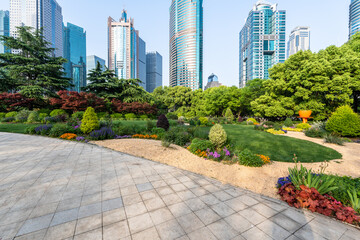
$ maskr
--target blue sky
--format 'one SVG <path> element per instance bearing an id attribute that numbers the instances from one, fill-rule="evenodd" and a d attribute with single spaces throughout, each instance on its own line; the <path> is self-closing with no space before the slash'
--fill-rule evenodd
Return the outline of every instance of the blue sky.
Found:
<path id="1" fill-rule="evenodd" d="M 169 32 L 168 28 L 170 0 L 57 0 L 62 7 L 64 22 L 69 22 L 85 28 L 87 32 L 87 55 L 95 54 L 107 60 L 107 18 L 110 16 L 117 20 L 120 18 L 122 9 L 126 8 L 129 16 L 135 19 L 135 28 L 140 31 L 140 36 L 147 42 L 147 51 L 158 51 L 163 57 L 163 84 L 168 86 L 168 51 Z M 212 72 L 217 74 L 221 83 L 229 86 L 238 84 L 238 71 L 239 33 L 244 24 L 246 18 L 256 0 L 204 0 L 204 83 Z M 287 10 L 287 38 L 294 27 L 301 25 L 311 27 L 311 51 L 317 51 L 331 45 L 339 46 L 346 42 L 348 37 L 348 16 L 350 0 L 269 0 L 273 3 L 277 2 L 279 9 Z M 9 9 L 9 0 L 1 0 L 0 9 Z"/>

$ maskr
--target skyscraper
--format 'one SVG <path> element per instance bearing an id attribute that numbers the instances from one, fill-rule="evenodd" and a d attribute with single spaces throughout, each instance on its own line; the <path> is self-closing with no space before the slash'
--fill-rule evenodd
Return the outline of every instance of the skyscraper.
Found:
<path id="1" fill-rule="evenodd" d="M 87 76 L 89 75 L 90 71 L 91 70 L 95 69 L 97 65 L 97 62 L 99 62 L 102 67 L 102 70 L 106 69 L 105 68 L 105 60 L 95 55 L 91 55 L 86 57 Z"/>
<path id="2" fill-rule="evenodd" d="M 64 26 L 64 37 L 63 35 L 64 44 L 63 42 L 64 50 L 63 57 L 69 61 L 64 64 L 65 71 L 66 77 L 71 78 L 74 86 L 71 90 L 80 92 L 82 87 L 86 87 L 86 77 L 87 79 L 86 70 L 87 72 L 86 65 L 86 33 L 83 28 L 67 22 L 67 26 Z"/>
<path id="3" fill-rule="evenodd" d="M 204 89 L 205 90 L 210 89 L 208 88 L 219 87 L 223 85 L 219 82 L 218 77 L 218 76 L 212 73 L 208 78 L 208 82 Z"/>
<path id="4" fill-rule="evenodd" d="M 124 9 L 122 13 L 121 19 L 117 22 L 111 17 L 108 18 L 108 61 L 109 69 L 114 70 L 117 77 L 125 79 L 138 79 L 145 83 L 146 81 L 146 68 L 144 64 L 146 64 L 146 49 L 145 42 L 139 37 L 139 33 L 134 27 L 134 20 L 128 17 L 127 13 Z"/>
<path id="5" fill-rule="evenodd" d="M 63 23 L 62 9 L 56 0 L 10 0 L 10 35 L 16 37 L 17 35 L 17 27 L 25 25 L 37 29 L 43 28 L 43 33 L 46 41 L 47 41 L 52 45 L 49 47 L 55 48 L 54 52 L 55 56 L 62 56 L 63 52 L 63 29 L 62 31 Z M 17 50 L 13 50 L 14 53 L 18 52 Z"/>
<path id="6" fill-rule="evenodd" d="M 269 79 L 269 74 L 268 70 L 276 64 L 285 61 L 286 55 L 285 49 L 286 27 L 286 11 L 277 9 L 277 4 L 273 4 L 262 1 L 258 1 L 250 12 L 245 24 L 240 33 L 240 41 L 239 82 L 240 87 L 244 87 L 247 81 L 257 78 L 264 79 Z"/>
<path id="7" fill-rule="evenodd" d="M 203 0 L 173 0 L 170 9 L 170 43 L 169 41 L 170 49 L 170 86 L 184 86 L 189 87 L 194 90 L 202 88 L 203 80 Z"/>
<path id="8" fill-rule="evenodd" d="M 9 36 L 9 11 L 6 11 L 0 10 L 0 36 Z M 4 45 L 2 41 L 0 41 L 0 53 L 1 53 L 9 52 L 9 48 L 8 50 Z"/>
<path id="9" fill-rule="evenodd" d="M 157 52 L 150 52 L 146 54 L 146 91 L 151 92 L 153 92 L 156 87 L 162 86 L 162 56 Z"/>
<path id="10" fill-rule="evenodd" d="M 350 8 L 349 21 L 349 38 L 356 33 L 360 31 L 360 0 L 351 0 Z"/>
<path id="11" fill-rule="evenodd" d="M 287 56 L 288 57 L 302 50 L 303 51 L 310 50 L 310 27 L 297 27 L 291 32 L 288 43 Z"/>

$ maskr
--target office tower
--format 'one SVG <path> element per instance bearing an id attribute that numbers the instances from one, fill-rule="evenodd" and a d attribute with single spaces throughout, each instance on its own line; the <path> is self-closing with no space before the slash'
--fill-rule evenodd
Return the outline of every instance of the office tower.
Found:
<path id="1" fill-rule="evenodd" d="M 54 53 L 56 57 L 62 56 L 63 52 L 63 28 L 63 22 L 62 9 L 58 3 L 54 0 L 10 0 L 10 35 L 16 37 L 17 35 L 17 27 L 25 25 L 25 26 L 29 26 L 35 29 L 43 28 L 43 33 L 45 40 L 49 42 L 51 47 L 55 49 Z M 18 50 L 13 50 L 14 54 L 18 52 Z"/>
<path id="2" fill-rule="evenodd" d="M 122 13 L 121 19 L 117 22 L 111 17 L 108 18 L 108 64 L 110 70 L 114 70 L 117 77 L 121 79 L 138 79 L 144 83 L 146 83 L 146 66 L 146 49 L 145 42 L 139 37 L 139 33 L 134 27 L 134 20 L 128 17 L 127 13 L 124 9 Z"/>
<path id="3" fill-rule="evenodd" d="M 349 38 L 356 33 L 360 31 L 360 0 L 351 0 L 350 8 L 349 21 Z"/>
<path id="4" fill-rule="evenodd" d="M 9 11 L 6 11 L 0 10 L 0 36 L 9 36 Z M 2 41 L 0 41 L 0 53 L 6 53 L 10 51 L 10 50 L 5 47 Z"/>
<path id="5" fill-rule="evenodd" d="M 244 87 L 247 81 L 257 78 L 264 79 L 269 79 L 269 74 L 268 69 L 269 69 L 278 63 L 284 62 L 286 57 L 285 47 L 286 22 L 286 11 L 282 10 L 278 10 L 277 4 L 272 4 L 262 1 L 258 1 L 250 12 L 243 28 L 240 33 L 240 40 L 239 83 L 240 87 Z"/>
<path id="6" fill-rule="evenodd" d="M 221 85 L 223 84 L 219 83 L 217 75 L 216 75 L 212 73 L 208 78 L 208 82 L 207 85 L 206 85 L 204 90 L 206 90 L 210 88 L 217 87 L 223 86 Z"/>
<path id="7" fill-rule="evenodd" d="M 184 86 L 189 87 L 194 90 L 202 88 L 203 72 L 203 0 L 172 0 L 170 11 L 170 60 L 169 67 L 170 65 L 170 86 Z"/>
<path id="8" fill-rule="evenodd" d="M 64 26 L 64 37 L 63 35 L 64 42 L 63 47 L 64 45 L 64 50 L 63 57 L 69 61 L 64 64 L 65 71 L 66 77 L 71 78 L 74 86 L 71 90 L 79 92 L 81 91 L 81 88 L 86 86 L 86 77 L 87 79 L 86 70 L 87 72 L 86 65 L 86 33 L 83 28 L 67 22 L 67 26 Z"/>
<path id="9" fill-rule="evenodd" d="M 300 51 L 303 51 L 310 50 L 310 27 L 297 27 L 291 32 L 288 43 L 287 56 L 288 57 Z"/>
<path id="10" fill-rule="evenodd" d="M 150 52 L 146 54 L 146 91 L 151 92 L 153 92 L 156 87 L 162 86 L 162 56 L 157 52 Z"/>
<path id="11" fill-rule="evenodd" d="M 91 70 L 95 69 L 97 65 L 98 61 L 102 67 L 102 70 L 105 70 L 105 60 L 95 55 L 91 55 L 86 57 L 87 76 L 89 75 L 90 71 Z"/>

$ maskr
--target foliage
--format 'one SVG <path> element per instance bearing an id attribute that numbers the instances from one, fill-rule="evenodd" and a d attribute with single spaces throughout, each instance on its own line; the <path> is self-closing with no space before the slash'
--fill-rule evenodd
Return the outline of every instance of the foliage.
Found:
<path id="1" fill-rule="evenodd" d="M 36 102 L 34 98 L 28 98 L 19 93 L 9 93 L 3 92 L 5 93 L 0 93 L 0 111 L 17 111 L 24 108 L 28 109 L 32 109 L 41 105 L 40 101 Z"/>
<path id="2" fill-rule="evenodd" d="M 11 117 L 15 118 L 18 113 L 15 111 L 10 112 L 6 113 L 5 118 L 10 118 Z"/>
<path id="3" fill-rule="evenodd" d="M 131 102 L 132 103 L 122 102 L 118 100 L 114 99 L 113 99 L 111 103 L 112 103 L 112 107 L 114 111 L 120 113 L 124 114 L 129 113 L 133 113 L 139 115 L 145 114 L 148 115 L 154 115 L 157 113 L 157 109 L 155 105 L 150 105 L 149 103 Z"/>
<path id="4" fill-rule="evenodd" d="M 343 106 L 336 109 L 336 110 L 331 116 L 327 122 L 326 125 L 326 130 L 340 134 L 342 136 L 346 136 L 353 137 L 360 136 L 360 117 L 358 114 L 354 113 L 350 106 Z"/>
<path id="5" fill-rule="evenodd" d="M 292 127 L 294 125 L 291 119 L 292 118 L 286 118 L 286 120 L 285 120 L 283 125 L 287 127 Z"/>
<path id="6" fill-rule="evenodd" d="M 6 113 L 0 112 L 0 120 L 3 118 L 5 118 Z"/>
<path id="7" fill-rule="evenodd" d="M 114 131 L 111 128 L 107 127 L 103 127 L 99 130 L 95 130 L 90 133 L 89 136 L 92 140 L 98 140 L 113 139 L 116 135 Z"/>
<path id="8" fill-rule="evenodd" d="M 221 148 L 226 143 L 227 139 L 227 134 L 223 127 L 219 124 L 215 124 L 210 130 L 209 134 L 209 138 L 212 143 L 215 147 L 216 148 Z"/>
<path id="9" fill-rule="evenodd" d="M 33 111 L 31 112 L 30 113 L 27 119 L 28 124 L 29 123 L 34 123 L 39 121 L 39 116 L 38 112 L 34 111 Z"/>
<path id="10" fill-rule="evenodd" d="M 360 198 L 358 198 L 358 192 L 356 192 L 356 189 L 352 189 L 351 193 L 349 190 L 347 192 L 349 196 L 352 208 L 359 213 L 360 213 Z"/>
<path id="11" fill-rule="evenodd" d="M 98 120 L 98 118 L 93 108 L 91 107 L 89 107 L 85 112 L 82 120 L 81 127 L 81 131 L 86 134 L 87 134 L 93 131 L 98 128 L 99 128 L 100 124 Z"/>
<path id="12" fill-rule="evenodd" d="M 173 113 L 174 112 L 170 112 L 166 114 L 166 116 L 168 119 L 177 120 L 178 118 L 177 114 Z"/>
<path id="13" fill-rule="evenodd" d="M 35 132 L 36 134 L 35 129 L 37 126 L 30 126 L 26 128 L 24 133 L 27 134 L 35 134 Z"/>
<path id="14" fill-rule="evenodd" d="M 231 108 L 227 108 L 225 114 L 225 119 L 226 117 L 228 121 L 232 122 L 234 120 L 234 116 L 231 110 Z"/>
<path id="15" fill-rule="evenodd" d="M 309 137 L 316 138 L 324 138 L 326 134 L 326 131 L 322 130 L 318 128 L 311 127 L 311 128 L 305 131 L 305 135 Z"/>
<path id="16" fill-rule="evenodd" d="M 200 123 L 202 126 L 206 126 L 207 125 L 209 121 L 207 117 L 200 117 L 199 119 Z"/>
<path id="17" fill-rule="evenodd" d="M 66 133 L 62 135 L 58 138 L 64 139 L 71 140 L 78 138 L 77 137 L 77 135 L 73 133 Z"/>
<path id="18" fill-rule="evenodd" d="M 0 38 L 4 41 L 4 45 L 10 49 L 16 49 L 20 50 L 20 53 L 8 53 L 0 54 L 0 68 L 1 72 L 6 72 L 7 80 L 11 80 L 12 84 L 7 91 L 14 90 L 20 90 L 20 93 L 26 97 L 31 98 L 41 98 L 44 96 L 55 96 L 57 91 L 64 90 L 71 86 L 69 79 L 63 77 L 63 64 L 66 63 L 66 59 L 59 57 L 54 57 L 53 54 L 54 49 L 47 47 L 51 44 L 46 41 L 41 29 L 38 30 L 23 26 L 18 28 L 16 38 L 12 36 L 3 36 Z"/>
<path id="19" fill-rule="evenodd" d="M 28 118 L 29 114 L 30 116 L 30 111 L 25 109 L 24 109 L 20 111 L 19 111 L 15 117 L 16 121 L 21 122 L 26 122 Z"/>
<path id="20" fill-rule="evenodd" d="M 285 134 L 285 131 L 281 130 L 270 129 L 266 130 L 266 132 L 276 135 L 281 135 Z"/>
<path id="21" fill-rule="evenodd" d="M 164 140 L 177 145 L 180 146 L 184 146 L 187 144 L 191 142 L 192 136 L 187 132 L 185 128 L 181 127 L 173 127 L 165 133 L 163 137 Z"/>
<path id="22" fill-rule="evenodd" d="M 282 130 L 296 132 L 303 132 L 303 129 L 297 128 L 292 128 L 286 127 L 288 128 L 282 128 Z"/>
<path id="23" fill-rule="evenodd" d="M 83 117 L 85 112 L 83 111 L 76 111 L 78 112 L 74 112 L 71 116 L 72 119 L 77 120 L 81 120 Z"/>
<path id="24" fill-rule="evenodd" d="M 158 138 L 158 136 L 154 134 L 155 135 L 151 135 L 147 134 L 146 135 L 140 134 L 136 134 L 132 136 L 133 138 L 148 139 L 152 139 L 157 140 Z"/>
<path id="25" fill-rule="evenodd" d="M 307 123 L 301 123 L 297 125 L 296 128 L 304 130 L 307 130 L 311 128 L 311 125 Z"/>
<path id="26" fill-rule="evenodd" d="M 237 154 L 239 164 L 250 167 L 260 167 L 264 165 L 265 164 L 260 157 L 253 153 L 248 149 L 244 149 L 244 150 Z"/>
<path id="27" fill-rule="evenodd" d="M 360 189 L 360 178 L 354 178 L 346 176 L 342 176 L 330 175 L 334 179 L 334 185 L 338 187 L 338 188 L 332 191 L 332 196 L 336 199 L 344 204 L 344 205 L 351 206 L 351 204 L 347 191 L 352 191 L 352 189 Z M 360 192 L 358 192 L 358 198 L 360 198 Z"/>
<path id="28" fill-rule="evenodd" d="M 146 127 L 147 131 L 151 132 L 153 128 L 157 127 L 156 126 L 154 122 L 149 120 L 149 121 L 146 122 Z"/>
<path id="29" fill-rule="evenodd" d="M 162 139 L 161 145 L 166 148 L 169 148 L 171 145 L 171 143 L 167 141 L 163 140 Z"/>
<path id="30" fill-rule="evenodd" d="M 1 120 L 3 122 L 14 122 L 15 120 L 15 118 L 13 117 L 6 117 Z"/>
<path id="31" fill-rule="evenodd" d="M 39 121 L 44 122 L 45 122 L 45 118 L 49 116 L 48 115 L 47 113 L 41 113 L 37 112 L 39 113 L 39 118 L 38 116 Z"/>
<path id="32" fill-rule="evenodd" d="M 57 109 L 53 110 L 50 114 L 51 117 L 57 117 L 55 116 L 65 115 L 66 113 L 64 110 L 60 109 Z"/>
<path id="33" fill-rule="evenodd" d="M 125 119 L 129 120 L 137 118 L 137 116 L 133 113 L 128 113 L 126 114 L 125 115 Z"/>
<path id="34" fill-rule="evenodd" d="M 336 144 L 342 146 L 343 146 L 345 141 L 342 138 L 335 134 L 325 134 L 324 141 L 327 143 L 331 143 Z"/>
<path id="35" fill-rule="evenodd" d="M 113 119 L 120 119 L 124 116 L 122 114 L 118 113 L 113 113 L 115 114 L 111 114 L 110 117 Z"/>
<path id="36" fill-rule="evenodd" d="M 65 124 L 58 123 L 53 126 L 49 132 L 49 136 L 52 137 L 59 137 L 64 134 L 67 133 L 73 133 L 76 131 L 73 128 Z"/>
<path id="37" fill-rule="evenodd" d="M 260 158 L 264 163 L 264 164 L 268 164 L 272 162 L 271 161 L 270 157 L 263 155 L 259 154 L 261 155 L 257 154 L 258 158 L 259 156 Z"/>
<path id="38" fill-rule="evenodd" d="M 206 139 L 210 138 L 209 137 L 209 129 L 207 128 L 200 127 L 196 127 L 194 130 L 194 132 L 192 134 L 195 138 Z M 188 131 L 188 133 L 190 129 L 191 130 L 189 127 Z"/>
<path id="39" fill-rule="evenodd" d="M 253 122 L 251 123 L 255 124 L 257 123 L 256 119 L 252 118 L 248 118 L 247 121 L 248 122 Z"/>
<path id="40" fill-rule="evenodd" d="M 53 127 L 53 125 L 41 125 L 36 127 L 35 126 L 34 132 L 35 130 L 35 134 L 45 136 L 43 135 L 48 135 L 51 130 Z"/>
<path id="41" fill-rule="evenodd" d="M 168 131 L 170 124 L 169 126 L 169 122 L 168 120 L 164 114 L 161 114 L 158 118 L 157 124 L 155 125 L 159 128 L 162 128 L 166 130 L 167 131 Z"/>
<path id="42" fill-rule="evenodd" d="M 142 114 L 141 116 L 140 114 L 140 119 L 144 120 L 148 119 L 148 116 L 146 114 Z"/>
<path id="43" fill-rule="evenodd" d="M 203 140 L 198 138 L 194 138 L 191 143 L 191 144 L 188 148 L 189 151 L 190 149 L 190 152 L 194 153 L 199 150 L 202 152 L 202 151 L 206 151 L 208 149 L 212 150 L 214 147 L 212 143 L 208 140 Z"/>

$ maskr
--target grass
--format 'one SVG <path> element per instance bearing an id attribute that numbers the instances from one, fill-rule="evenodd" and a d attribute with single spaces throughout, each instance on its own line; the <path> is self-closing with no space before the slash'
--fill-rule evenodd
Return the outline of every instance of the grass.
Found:
<path id="1" fill-rule="evenodd" d="M 28 128 L 30 126 L 36 126 L 40 124 L 34 124 L 16 123 L 0 123 L 0 132 L 18 133 L 25 133 L 26 128 Z"/>
<path id="2" fill-rule="evenodd" d="M 246 148 L 257 154 L 262 154 L 270 157 L 272 161 L 289 162 L 293 162 L 294 154 L 296 154 L 299 162 L 321 162 L 328 160 L 341 159 L 342 155 L 333 149 L 325 147 L 315 143 L 285 136 L 280 136 L 260 131 L 253 130 L 253 126 L 235 125 L 224 125 L 224 126 L 229 138 L 233 140 L 236 148 L 244 149 Z"/>

